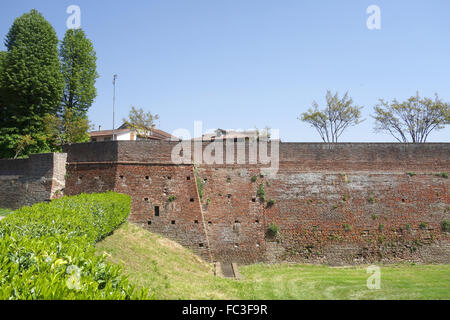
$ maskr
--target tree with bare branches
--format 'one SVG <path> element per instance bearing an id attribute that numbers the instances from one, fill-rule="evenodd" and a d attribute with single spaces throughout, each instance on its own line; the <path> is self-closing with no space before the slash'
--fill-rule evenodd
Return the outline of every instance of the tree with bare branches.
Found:
<path id="1" fill-rule="evenodd" d="M 150 112 L 146 112 L 141 108 L 136 108 L 132 105 L 130 110 L 128 119 L 123 119 L 124 124 L 129 128 L 136 130 L 139 135 L 147 136 L 151 135 L 152 130 L 155 126 L 155 122 L 159 119 L 159 114 L 153 114 Z"/>
<path id="2" fill-rule="evenodd" d="M 341 98 L 339 98 L 337 91 L 333 96 L 330 91 L 327 91 L 326 98 L 327 105 L 323 110 L 319 110 L 319 106 L 317 102 L 313 101 L 312 108 L 308 109 L 308 111 L 302 114 L 298 119 L 311 124 L 311 126 L 315 128 L 325 143 L 336 143 L 342 134 L 348 127 L 357 125 L 363 121 L 361 118 L 361 111 L 362 107 L 357 106 L 353 104 L 353 100 L 348 96 L 348 92 Z"/>
<path id="3" fill-rule="evenodd" d="M 375 108 L 375 130 L 379 132 L 382 131 L 387 132 L 393 136 L 399 142 L 425 143 L 430 133 L 434 130 L 438 130 L 443 128 L 450 123 L 450 104 L 442 101 L 436 93 L 434 100 L 429 98 L 421 98 L 417 92 L 416 96 L 412 96 L 407 100 L 401 103 L 394 99 L 391 103 L 385 101 L 381 98 L 379 103 Z"/>

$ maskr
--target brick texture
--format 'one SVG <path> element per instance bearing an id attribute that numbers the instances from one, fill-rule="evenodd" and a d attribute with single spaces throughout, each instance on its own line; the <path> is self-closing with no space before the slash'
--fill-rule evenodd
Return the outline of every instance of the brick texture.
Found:
<path id="1" fill-rule="evenodd" d="M 245 149 L 245 162 L 241 164 L 190 164 L 174 165 L 171 160 L 171 152 L 177 143 L 161 141 L 124 142 L 120 141 L 74 145 L 65 147 L 68 157 L 66 194 L 112 190 L 129 194 L 133 197 L 133 209 L 130 219 L 150 230 L 177 241 L 201 256 L 214 261 L 243 263 L 288 261 L 295 262 L 326 263 L 335 265 L 377 262 L 417 261 L 422 262 L 450 262 L 449 233 L 441 230 L 441 222 L 450 220 L 449 180 L 436 174 L 450 171 L 450 143 L 414 144 L 380 143 L 346 143 L 333 145 L 318 143 L 281 143 L 279 147 L 280 167 L 276 176 L 263 176 L 262 166 L 249 163 L 248 143 L 234 149 L 234 156 Z M 201 200 L 196 183 L 196 174 L 203 185 L 203 194 Z M 278 225 L 279 231 L 275 237 L 268 230 L 271 223 Z M 264 188 L 265 202 L 256 194 L 261 184 Z M 202 143 L 201 147 L 204 151 L 211 143 Z M 274 200 L 273 206 L 268 203 L 269 198 Z M 223 145 L 223 159 L 227 148 Z"/>
<path id="2" fill-rule="evenodd" d="M 63 196 L 65 185 L 66 161 L 67 154 L 48 153 L 50 154 L 39 154 L 31 155 L 28 159 L 0 160 L 0 207 L 16 209 L 24 205 L 29 205 Z"/>

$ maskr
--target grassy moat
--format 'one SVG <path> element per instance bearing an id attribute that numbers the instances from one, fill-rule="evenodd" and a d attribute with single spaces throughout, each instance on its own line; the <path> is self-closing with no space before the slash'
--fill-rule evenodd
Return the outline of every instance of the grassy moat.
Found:
<path id="1" fill-rule="evenodd" d="M 366 266 L 338 267 L 311 265 L 288 265 L 284 264 L 272 265 L 258 264 L 239 267 L 243 279 L 237 280 L 214 277 L 213 265 L 202 260 L 175 242 L 149 232 L 135 225 L 125 223 L 111 235 L 96 245 L 98 254 L 107 253 L 109 261 L 122 265 L 131 282 L 140 288 L 149 288 L 151 296 L 155 299 L 326 299 L 450 299 L 450 265 L 426 265 L 402 264 L 381 266 L 381 289 L 368 290 L 366 282 L 370 274 L 366 273 Z"/>

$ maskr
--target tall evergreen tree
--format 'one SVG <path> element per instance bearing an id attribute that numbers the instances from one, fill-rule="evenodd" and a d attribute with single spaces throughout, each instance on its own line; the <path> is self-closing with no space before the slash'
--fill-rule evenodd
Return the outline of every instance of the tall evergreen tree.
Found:
<path id="1" fill-rule="evenodd" d="M 6 107 L 2 98 L 3 98 L 2 89 L 2 80 L 1 80 L 3 73 L 4 68 L 4 64 L 6 59 L 7 52 L 3 51 L 0 51 L 0 129 L 4 127 L 4 125 L 6 117 Z"/>
<path id="2" fill-rule="evenodd" d="M 58 39 L 55 31 L 49 22 L 37 10 L 32 10 L 15 20 L 6 37 L 5 45 L 8 51 L 6 57 L 1 79 L 2 95 L 1 99 L 6 109 L 4 113 L 5 119 L 0 130 L 0 157 L 13 157 L 16 153 L 17 145 L 21 137 L 30 136 L 33 142 L 22 148 L 24 155 L 36 152 L 43 152 L 51 150 L 52 146 L 44 132 L 44 119 L 46 115 L 56 113 L 60 107 L 64 83 L 60 68 L 60 63 L 58 55 Z"/>
<path id="3" fill-rule="evenodd" d="M 90 125 L 87 116 L 88 109 L 90 108 L 97 94 L 95 85 L 98 74 L 96 70 L 96 55 L 92 43 L 86 36 L 83 30 L 79 29 L 68 29 L 61 44 L 59 53 L 61 61 L 61 70 L 64 80 L 64 86 L 62 104 L 59 116 L 59 121 L 51 121 L 48 123 L 58 124 L 59 131 L 58 135 L 60 143 L 77 143 L 89 141 L 89 133 Z"/>
<path id="4" fill-rule="evenodd" d="M 93 102 L 97 94 L 95 83 L 98 76 L 96 69 L 96 55 L 92 43 L 86 36 L 82 29 L 68 29 L 66 33 L 60 49 L 61 68 L 65 83 L 63 99 L 63 110 L 70 110 L 75 116 L 86 117 L 86 113 Z"/>

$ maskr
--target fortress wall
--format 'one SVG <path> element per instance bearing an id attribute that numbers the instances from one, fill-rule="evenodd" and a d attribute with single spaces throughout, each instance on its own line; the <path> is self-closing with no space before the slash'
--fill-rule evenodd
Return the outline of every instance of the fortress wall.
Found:
<path id="1" fill-rule="evenodd" d="M 347 169 L 352 170 L 396 170 L 415 169 L 425 171 L 448 169 L 450 158 L 450 143 L 407 144 L 401 143 L 340 143 L 336 144 L 314 143 L 279 143 L 279 161 L 285 165 L 309 171 L 314 170 L 339 171 Z M 183 154 L 187 159 L 187 163 L 194 163 L 194 155 L 197 149 L 202 154 L 211 154 L 214 142 L 205 142 L 197 144 L 193 142 L 185 144 L 181 147 L 180 143 L 156 140 L 148 141 L 117 141 L 76 144 L 64 147 L 64 152 L 68 153 L 68 163 L 105 162 L 126 162 L 164 164 L 174 164 L 171 155 L 176 146 L 183 150 Z M 237 143 L 229 142 L 234 144 L 232 158 L 236 161 L 238 154 L 244 155 L 245 162 L 241 164 L 249 164 L 249 151 L 252 145 L 241 140 Z M 222 149 L 221 156 L 217 156 L 225 166 L 227 158 L 227 142 L 223 143 L 216 141 L 217 150 Z M 267 145 L 267 156 L 271 154 L 272 146 L 270 141 Z M 203 166 L 208 165 L 204 162 L 198 162 Z M 255 153 L 259 155 L 259 149 L 255 149 Z M 269 165 L 258 165 L 258 167 L 266 167 Z M 216 167 L 221 164 L 211 164 Z M 216 155 L 213 150 L 212 155 Z"/>
<path id="2" fill-rule="evenodd" d="M 111 142 L 68 146 L 69 160 L 68 170 L 75 175 L 84 174 L 90 178 L 77 185 L 77 180 L 71 179 L 67 188 L 71 193 L 104 191 L 107 185 L 109 189 L 130 194 L 133 198 L 133 212 L 131 219 L 190 248 L 205 257 L 208 251 L 199 247 L 199 243 L 208 243 L 213 260 L 244 263 L 289 261 L 336 264 L 368 263 L 378 261 L 390 262 L 407 260 L 426 262 L 450 262 L 449 233 L 443 232 L 440 225 L 445 220 L 450 220 L 449 180 L 436 174 L 450 171 L 450 144 L 444 144 L 348 143 L 332 145 L 317 143 L 280 143 L 280 169 L 274 177 L 260 175 L 262 166 L 254 165 L 246 164 L 198 164 L 196 171 L 203 184 L 204 194 L 202 203 L 190 203 L 190 199 L 197 191 L 194 178 L 187 180 L 188 173 L 194 170 L 192 165 L 172 165 L 170 153 L 177 143 L 157 141 Z M 257 197 L 259 184 L 263 184 L 267 200 L 274 199 L 276 204 L 269 206 Z M 279 227 L 279 236 L 273 237 L 267 231 L 271 221 Z M 161 217 L 154 217 L 154 207 L 159 204 Z M 96 176 L 105 177 L 104 185 L 95 180 Z M 170 195 L 177 197 L 175 201 L 167 202 Z M 147 174 L 153 183 L 143 181 Z M 117 150 L 117 154 L 109 153 L 109 149 Z M 206 148 L 211 143 L 203 143 L 202 148 Z M 200 225 L 200 219 L 204 220 L 205 226 Z M 258 181 L 251 181 L 254 175 Z M 236 156 L 239 147 L 234 150 Z"/>
<path id="3" fill-rule="evenodd" d="M 68 163 L 67 194 L 72 195 L 83 193 L 90 193 L 112 191 L 128 194 L 132 197 L 132 205 L 129 220 L 153 232 L 161 234 L 189 248 L 207 260 L 211 260 L 208 240 L 206 235 L 205 228 L 192 166 L 188 165 L 172 166 L 174 165 L 142 164 L 134 163 L 130 164 L 113 162 L 85 163 Z M 170 196 L 176 197 L 171 201 Z"/>
<path id="4" fill-rule="evenodd" d="M 407 144 L 401 143 L 341 143 L 335 144 L 313 143 L 280 143 L 280 162 L 284 162 L 287 166 L 291 164 L 299 166 L 305 170 L 315 170 L 338 171 L 347 169 L 356 170 L 403 170 L 407 169 L 412 170 L 416 169 L 424 171 L 448 169 L 450 160 L 450 143 Z"/>
<path id="5" fill-rule="evenodd" d="M 204 195 L 203 210 L 207 225 L 207 229 L 211 247 L 211 253 L 215 260 L 223 262 L 229 262 L 250 263 L 263 260 L 265 249 L 265 222 L 264 207 L 256 197 L 258 184 L 251 182 L 251 177 L 259 174 L 259 168 L 242 166 L 234 168 L 198 168 L 198 175 L 203 183 Z"/>
<path id="6" fill-rule="evenodd" d="M 336 264 L 366 263 L 382 260 L 389 262 L 405 260 L 450 262 L 449 234 L 441 232 L 441 223 L 445 220 L 450 220 L 450 201 L 448 179 L 427 173 L 410 177 L 407 173 L 380 173 L 356 172 L 345 174 L 318 172 L 298 172 L 282 168 L 274 178 L 259 176 L 259 170 L 253 168 L 237 167 L 233 168 L 199 168 L 198 173 L 205 182 L 205 198 L 209 200 L 204 211 L 205 218 L 212 223 L 208 230 L 213 257 L 222 261 L 236 261 L 242 263 L 250 263 L 260 261 L 294 261 Z M 435 254 L 421 251 L 422 247 L 433 243 L 442 244 L 442 250 L 435 250 Z M 270 223 L 275 223 L 279 228 L 279 234 L 276 238 L 267 233 Z M 257 195 L 258 186 L 263 184 L 267 201 L 263 203 Z M 348 250 L 337 250 L 332 248 L 348 246 Z M 271 206 L 266 202 L 274 198 L 275 204 Z M 258 177 L 253 183 L 252 176 Z"/>
<path id="7" fill-rule="evenodd" d="M 26 159 L 8 159 L 0 160 L 0 207 L 16 209 L 24 205 L 31 205 L 35 203 L 49 200 L 62 195 L 64 191 L 65 183 L 64 178 L 65 174 L 66 154 L 48 153 L 50 154 L 35 154 Z"/>
<path id="8" fill-rule="evenodd" d="M 113 191 L 115 188 L 117 177 L 117 165 L 113 162 L 106 163 L 102 162 L 101 163 L 89 162 L 85 163 L 81 162 L 79 163 L 71 163 L 67 164 L 66 185 L 65 194 L 69 196 L 84 193 L 98 193 L 102 192 Z"/>
<path id="9" fill-rule="evenodd" d="M 211 259 L 201 206 L 194 175 L 193 167 L 189 165 L 174 166 L 145 164 L 145 165 L 121 164 L 117 166 L 117 178 L 115 191 L 132 195 L 132 212 L 130 220 L 153 232 L 161 234 L 189 248 L 208 261 Z"/>

